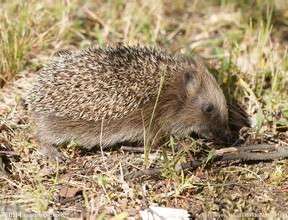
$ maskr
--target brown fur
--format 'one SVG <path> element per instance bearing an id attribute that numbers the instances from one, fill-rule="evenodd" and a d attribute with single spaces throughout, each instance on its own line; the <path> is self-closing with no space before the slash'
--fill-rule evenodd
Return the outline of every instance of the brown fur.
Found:
<path id="1" fill-rule="evenodd" d="M 88 149 L 100 145 L 104 147 L 126 141 L 143 143 L 144 139 L 150 143 L 170 135 L 185 136 L 193 132 L 211 138 L 224 138 L 229 133 L 228 124 L 228 112 L 224 96 L 215 79 L 207 70 L 201 61 L 181 56 L 170 55 L 159 50 L 143 47 L 121 47 L 107 49 L 95 48 L 73 53 L 67 52 L 60 53 L 60 57 L 55 57 L 51 64 L 44 68 L 40 74 L 39 79 L 30 95 L 30 107 L 37 126 L 37 136 L 41 143 L 46 146 L 56 145 L 73 140 Z M 213 107 L 212 112 L 206 112 L 209 107 Z"/>

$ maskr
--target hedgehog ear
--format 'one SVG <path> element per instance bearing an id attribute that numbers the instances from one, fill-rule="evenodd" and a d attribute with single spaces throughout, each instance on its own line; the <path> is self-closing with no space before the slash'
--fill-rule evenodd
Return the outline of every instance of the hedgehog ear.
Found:
<path id="1" fill-rule="evenodd" d="M 196 91 L 198 86 L 197 87 L 198 82 L 197 84 L 196 73 L 193 71 L 186 71 L 185 73 L 184 71 L 183 80 L 184 86 L 186 94 L 191 95 L 195 94 Z"/>

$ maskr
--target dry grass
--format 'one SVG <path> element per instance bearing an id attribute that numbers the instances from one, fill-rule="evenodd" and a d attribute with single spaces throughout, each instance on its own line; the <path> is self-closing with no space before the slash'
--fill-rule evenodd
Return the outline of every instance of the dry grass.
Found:
<path id="1" fill-rule="evenodd" d="M 1 80 L 0 101 L 0 151 L 6 151 L 0 157 L 0 167 L 1 205 L 7 212 L 19 209 L 28 213 L 56 213 L 73 216 L 86 216 L 90 217 L 124 219 L 128 216 L 137 216 L 140 209 L 155 203 L 164 206 L 187 208 L 194 216 L 254 214 L 273 217 L 287 213 L 288 207 L 288 164 L 286 160 L 255 164 L 225 163 L 203 166 L 195 171 L 187 173 L 177 173 L 174 168 L 176 164 L 203 155 L 208 160 L 210 148 L 201 146 L 201 141 L 190 140 L 182 141 L 171 140 L 166 149 L 149 155 L 150 166 L 161 167 L 163 171 L 160 177 L 143 177 L 135 179 L 125 179 L 125 173 L 144 168 L 144 155 L 119 151 L 105 152 L 103 156 L 100 152 L 82 152 L 72 144 L 62 150 L 72 159 L 66 164 L 55 164 L 44 160 L 36 152 L 38 145 L 34 141 L 28 113 L 23 102 L 24 96 L 38 70 L 56 50 L 66 47 L 86 47 L 90 44 L 104 44 L 120 42 L 158 45 L 170 51 L 188 54 L 196 52 L 204 57 L 216 67 L 215 73 L 229 100 L 235 98 L 241 102 L 252 118 L 253 126 L 247 133 L 246 143 L 277 143 L 288 146 L 288 67 L 287 44 L 288 8 L 285 0 L 270 1 L 266 0 L 241 1 L 231 0 L 187 1 L 183 0 L 169 1 L 158 0 L 138 1 L 111 0 L 107 1 L 40 1 L 2 0 L 0 7 L 0 76 Z"/>

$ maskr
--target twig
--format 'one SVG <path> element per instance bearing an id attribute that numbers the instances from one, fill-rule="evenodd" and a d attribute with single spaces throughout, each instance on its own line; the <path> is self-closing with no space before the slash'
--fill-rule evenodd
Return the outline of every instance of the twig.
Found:
<path id="1" fill-rule="evenodd" d="M 288 158 L 288 147 L 274 145 L 264 144 L 260 144 L 256 145 L 252 145 L 239 147 L 233 147 L 223 148 L 215 150 L 214 154 L 213 161 L 229 161 L 233 160 L 250 161 L 264 161 Z M 146 169 L 127 174 L 124 178 L 135 178 L 140 177 L 145 175 L 150 176 L 160 176 L 162 168 L 154 168 L 150 169 Z M 175 169 L 177 173 L 178 172 L 188 170 L 193 170 L 199 167 L 203 164 L 201 160 L 195 160 L 176 165 Z"/>
<path id="2" fill-rule="evenodd" d="M 137 178 L 145 175 L 148 176 L 160 176 L 162 168 L 151 168 L 150 169 L 146 169 L 130 173 L 125 176 L 126 179 Z M 190 161 L 186 163 L 182 163 L 175 166 L 175 168 L 176 172 L 180 172 L 182 170 L 193 170 L 199 167 L 202 163 L 200 161 L 196 161 Z"/>
<path id="3" fill-rule="evenodd" d="M 131 152 L 144 153 L 144 148 L 143 147 L 139 147 L 127 146 L 121 146 L 121 148 L 120 149 L 124 151 Z"/>
<path id="4" fill-rule="evenodd" d="M 267 144 L 260 144 L 256 145 L 242 146 L 236 148 L 236 147 L 227 148 L 216 150 L 216 156 L 222 156 L 221 160 L 241 160 L 245 161 L 258 160 L 260 161 L 281 159 L 286 158 L 288 157 L 288 147 Z"/>

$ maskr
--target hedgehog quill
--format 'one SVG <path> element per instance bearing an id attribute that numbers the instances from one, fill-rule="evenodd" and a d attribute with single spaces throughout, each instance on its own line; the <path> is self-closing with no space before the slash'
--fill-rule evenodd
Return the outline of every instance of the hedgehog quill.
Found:
<path id="1" fill-rule="evenodd" d="M 151 145 L 157 145 L 159 141 L 172 135 L 182 137 L 194 132 L 207 138 L 226 140 L 230 134 L 228 123 L 228 111 L 226 101 L 222 91 L 214 78 L 202 62 L 180 55 L 173 55 L 158 49 L 146 47 L 135 47 L 118 46 L 103 48 L 96 47 L 78 51 L 61 51 L 54 56 L 50 63 L 40 71 L 38 79 L 29 96 L 29 107 L 36 126 L 36 136 L 45 152 L 58 158 L 56 146 L 72 140 L 85 148 L 90 149 L 101 144 L 103 148 L 124 142 L 132 142 L 143 144 L 144 139 L 149 140 Z"/>

